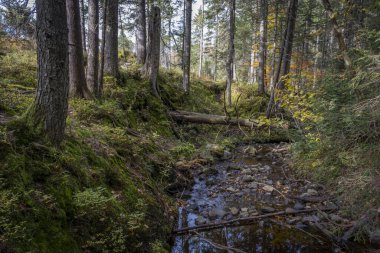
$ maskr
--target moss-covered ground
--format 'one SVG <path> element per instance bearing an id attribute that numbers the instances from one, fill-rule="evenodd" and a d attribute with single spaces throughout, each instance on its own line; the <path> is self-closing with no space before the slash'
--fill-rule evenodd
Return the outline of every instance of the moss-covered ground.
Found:
<path id="1" fill-rule="evenodd" d="M 0 98 L 0 114 L 13 119 L 9 124 L 0 125 L 0 252 L 168 252 L 170 233 L 175 223 L 175 206 L 168 192 L 176 178 L 175 165 L 179 161 L 191 160 L 200 157 L 212 159 L 205 147 L 207 143 L 216 143 L 223 146 L 233 146 L 237 141 L 254 139 L 262 141 L 287 139 L 286 135 L 263 130 L 257 131 L 241 130 L 228 126 L 214 126 L 183 124 L 179 125 L 168 117 L 167 110 L 184 110 L 224 115 L 223 96 L 223 84 L 194 78 L 191 84 L 191 94 L 185 97 L 181 90 L 181 72 L 174 70 L 162 70 L 159 78 L 162 100 L 151 95 L 149 83 L 140 74 L 137 66 L 131 66 L 126 70 L 121 70 L 121 81 L 117 83 L 110 78 L 105 78 L 104 96 L 102 100 L 71 99 L 65 140 L 60 148 L 51 147 L 38 132 L 24 122 L 23 115 L 33 101 L 36 81 L 35 54 L 26 44 L 9 43 L 6 56 L 1 59 Z M 266 99 L 256 96 L 255 86 L 241 85 L 234 89 L 234 108 L 229 109 L 230 116 L 253 118 L 265 109 Z"/>

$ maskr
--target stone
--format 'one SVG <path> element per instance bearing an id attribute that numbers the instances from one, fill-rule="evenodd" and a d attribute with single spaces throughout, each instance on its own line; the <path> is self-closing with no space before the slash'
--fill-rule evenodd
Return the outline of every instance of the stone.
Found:
<path id="1" fill-rule="evenodd" d="M 298 211 L 292 208 L 290 208 L 289 207 L 285 209 L 285 212 L 288 214 L 293 214 L 297 212 Z"/>
<path id="2" fill-rule="evenodd" d="M 307 225 L 303 224 L 305 223 L 299 222 L 294 226 L 299 229 L 303 229 L 307 228 Z"/>
<path id="3" fill-rule="evenodd" d="M 318 194 L 318 192 L 314 189 L 308 189 L 307 192 L 308 193 L 313 196 L 319 195 Z"/>
<path id="4" fill-rule="evenodd" d="M 251 146 L 248 147 L 244 149 L 244 153 L 249 155 L 254 156 L 257 154 L 257 149 L 255 147 Z"/>
<path id="5" fill-rule="evenodd" d="M 301 210 L 305 209 L 305 205 L 301 204 L 303 203 L 298 202 L 296 203 L 295 204 L 293 208 L 296 210 Z"/>
<path id="6" fill-rule="evenodd" d="M 341 223 L 345 220 L 343 218 L 338 215 L 334 214 L 331 214 L 329 215 L 331 220 L 337 223 Z"/>
<path id="7" fill-rule="evenodd" d="M 241 211 L 244 212 L 248 212 L 248 208 L 241 208 Z"/>
<path id="8" fill-rule="evenodd" d="M 243 169 L 241 173 L 245 175 L 249 175 L 253 173 L 252 172 L 251 169 L 244 169 L 244 171 Z"/>
<path id="9" fill-rule="evenodd" d="M 242 169 L 240 167 L 232 165 L 229 165 L 226 170 L 227 170 L 227 172 L 239 170 Z"/>
<path id="10" fill-rule="evenodd" d="M 236 192 L 239 190 L 236 190 L 236 189 L 232 187 L 228 187 L 226 190 L 230 192 Z"/>
<path id="11" fill-rule="evenodd" d="M 271 185 L 273 185 L 273 181 L 272 180 L 268 180 L 267 179 L 266 184 Z"/>
<path id="12" fill-rule="evenodd" d="M 320 220 L 320 218 L 316 215 L 312 215 L 308 216 L 305 216 L 302 218 L 302 222 L 319 222 Z"/>
<path id="13" fill-rule="evenodd" d="M 261 207 L 261 211 L 264 213 L 272 213 L 276 211 L 274 208 L 266 206 L 262 206 L 264 207 Z"/>
<path id="14" fill-rule="evenodd" d="M 216 209 L 212 209 L 211 212 L 210 210 L 208 214 L 210 219 L 221 218 L 223 218 L 226 214 L 226 213 L 223 209 L 219 208 L 214 208 Z"/>
<path id="15" fill-rule="evenodd" d="M 232 158 L 233 157 L 232 153 L 226 150 L 223 151 L 223 155 L 222 159 L 224 160 L 228 160 Z"/>
<path id="16" fill-rule="evenodd" d="M 203 216 L 198 216 L 196 219 L 196 224 L 199 225 L 205 224 L 207 221 Z"/>
<path id="17" fill-rule="evenodd" d="M 274 190 L 274 188 L 273 187 L 269 185 L 265 185 L 262 189 L 267 192 L 273 192 Z"/>
<path id="18" fill-rule="evenodd" d="M 255 179 L 251 176 L 249 175 L 244 175 L 242 178 L 242 181 L 245 182 L 251 182 Z"/>
<path id="19" fill-rule="evenodd" d="M 258 186 L 259 185 L 255 182 L 251 182 L 253 183 L 250 183 L 247 187 L 251 189 L 256 189 Z"/>
<path id="20" fill-rule="evenodd" d="M 230 208 L 230 211 L 232 215 L 237 215 L 239 212 L 238 208 L 234 207 Z"/>
<path id="21" fill-rule="evenodd" d="M 208 149 L 213 156 L 222 157 L 223 157 L 224 153 L 224 151 L 223 147 L 217 144 L 208 144 L 206 145 L 206 149 Z"/>

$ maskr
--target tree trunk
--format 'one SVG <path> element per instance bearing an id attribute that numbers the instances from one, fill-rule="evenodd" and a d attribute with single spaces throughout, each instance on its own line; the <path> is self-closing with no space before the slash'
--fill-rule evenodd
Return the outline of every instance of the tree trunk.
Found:
<path id="1" fill-rule="evenodd" d="M 103 96 L 102 95 L 103 89 L 104 67 L 105 63 L 105 49 L 106 29 L 107 15 L 108 1 L 110 0 L 103 0 L 103 6 L 102 19 L 103 23 L 102 28 L 102 39 L 100 56 L 100 60 L 99 73 L 98 78 L 99 76 L 98 83 L 99 83 L 98 86 L 99 97 Z"/>
<path id="2" fill-rule="evenodd" d="M 347 69 L 351 68 L 352 64 L 352 62 L 348 54 L 348 49 L 344 40 L 344 38 L 342 34 L 336 19 L 337 14 L 333 11 L 330 3 L 329 0 L 321 0 L 322 3 L 330 19 L 330 21 L 333 27 L 334 34 L 337 40 L 338 40 L 339 50 L 341 51 L 346 69 Z"/>
<path id="3" fill-rule="evenodd" d="M 258 85 L 258 93 L 261 95 L 265 93 L 265 88 L 266 64 L 267 44 L 266 46 L 267 40 L 267 16 L 268 8 L 267 1 L 265 0 L 260 0 L 260 45 L 259 64 Z"/>
<path id="4" fill-rule="evenodd" d="M 137 25 L 136 36 L 136 43 L 137 61 L 140 65 L 145 63 L 146 55 L 146 1 L 144 0 L 139 0 L 138 3 L 137 22 L 136 20 Z"/>
<path id="5" fill-rule="evenodd" d="M 280 51 L 279 61 L 277 67 L 276 73 L 274 77 L 274 86 L 271 92 L 270 98 L 266 112 L 267 119 L 271 116 L 272 110 L 275 103 L 275 92 L 276 88 L 283 89 L 285 88 L 283 77 L 289 73 L 290 67 L 291 55 L 295 24 L 296 20 L 296 16 L 298 4 L 298 0 L 290 0 L 288 9 L 287 20 L 286 22 L 287 26 L 284 33 L 282 44 Z"/>
<path id="6" fill-rule="evenodd" d="M 217 79 L 218 61 L 218 48 L 219 30 L 219 16 L 217 12 L 216 17 L 216 27 L 215 31 L 214 46 L 214 65 L 213 76 L 213 80 L 216 81 Z"/>
<path id="7" fill-rule="evenodd" d="M 288 19 L 287 30 L 285 40 L 284 50 L 281 68 L 280 75 L 280 79 L 278 84 L 278 88 L 280 89 L 284 89 L 285 88 L 285 84 L 284 77 L 288 75 L 289 74 L 292 54 L 293 43 L 294 35 L 294 31 L 296 22 L 296 18 L 298 7 L 298 0 L 291 0 L 290 3 L 288 13 Z"/>
<path id="8" fill-rule="evenodd" d="M 275 18 L 274 27 L 273 46 L 272 58 L 271 75 L 271 80 L 270 87 L 271 91 L 273 90 L 275 85 L 274 80 L 275 71 L 277 64 L 276 56 L 277 52 L 277 47 L 278 29 L 278 16 L 279 4 L 280 3 L 276 2 L 275 11 Z"/>
<path id="9" fill-rule="evenodd" d="M 86 42 L 86 38 L 85 21 L 85 7 L 84 0 L 81 0 L 80 2 L 80 6 L 81 24 L 82 41 L 82 45 L 85 56 L 86 54 L 86 49 L 87 51 Z"/>
<path id="10" fill-rule="evenodd" d="M 200 41 L 199 48 L 200 46 L 199 53 L 199 61 L 198 76 L 200 77 L 202 76 L 203 58 L 203 51 L 204 29 L 204 0 L 202 0 L 202 4 L 201 21 L 201 28 Z"/>
<path id="11" fill-rule="evenodd" d="M 104 69 L 104 73 L 113 77 L 118 78 L 118 0 L 108 0 L 106 9 L 107 13 L 105 35 L 105 54 Z"/>
<path id="12" fill-rule="evenodd" d="M 235 13 L 236 1 L 234 0 L 229 0 L 229 37 L 228 54 L 228 58 L 226 63 L 227 81 L 226 86 L 226 90 L 227 102 L 230 107 L 232 104 L 231 92 L 231 88 L 233 80 L 233 68 L 235 52 L 235 47 L 234 43 L 235 37 Z"/>
<path id="13" fill-rule="evenodd" d="M 159 69 L 160 59 L 160 54 L 161 32 L 161 19 L 160 8 L 156 6 L 152 6 L 151 9 L 149 20 L 148 42 L 147 55 L 145 63 L 145 73 L 149 78 L 152 89 L 152 93 L 157 97 L 160 97 L 159 88 L 157 82 L 157 78 Z"/>
<path id="14" fill-rule="evenodd" d="M 99 0 L 88 0 L 89 9 L 88 36 L 88 43 L 87 78 L 87 83 L 89 87 L 93 94 L 98 98 L 100 98 L 100 92 L 98 79 L 99 65 Z"/>
<path id="15" fill-rule="evenodd" d="M 181 122 L 181 121 L 186 122 L 193 123 L 206 124 L 229 125 L 237 125 L 252 128 L 255 126 L 255 122 L 253 122 L 247 119 L 234 118 L 226 117 L 228 116 L 217 115 L 205 114 L 193 112 L 181 111 L 170 111 L 169 114 L 170 117 L 175 120 Z"/>
<path id="16" fill-rule="evenodd" d="M 36 24 L 37 36 L 38 78 L 38 83 L 35 101 L 29 112 L 28 116 L 36 126 L 40 125 L 49 139 L 51 143 L 58 146 L 63 139 L 65 130 L 68 107 L 68 95 L 69 89 L 68 72 L 68 36 L 66 10 L 66 5 L 65 0 L 36 0 L 37 23 Z"/>
<path id="17" fill-rule="evenodd" d="M 86 83 L 84 63 L 83 49 L 81 29 L 81 19 L 80 14 L 79 1 L 75 0 L 66 0 L 67 18 L 68 27 L 69 31 L 68 35 L 69 41 L 69 70 L 70 92 L 71 96 L 76 96 L 82 98 L 90 98 L 91 95 Z"/>
<path id="18" fill-rule="evenodd" d="M 185 0 L 185 5 L 186 3 L 185 10 L 186 13 L 185 18 L 184 41 L 183 65 L 183 89 L 185 93 L 185 94 L 189 94 L 190 88 L 190 69 L 191 47 L 191 32 L 192 10 L 192 0 Z"/>

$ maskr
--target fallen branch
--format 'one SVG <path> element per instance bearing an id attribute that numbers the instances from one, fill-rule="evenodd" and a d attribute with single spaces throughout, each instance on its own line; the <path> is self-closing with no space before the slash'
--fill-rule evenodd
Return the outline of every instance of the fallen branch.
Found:
<path id="1" fill-rule="evenodd" d="M 272 217 L 276 216 L 291 215 L 303 213 L 307 213 L 321 211 L 333 211 L 337 209 L 335 208 L 324 208 L 322 209 L 312 209 L 298 210 L 290 213 L 283 211 L 256 216 L 235 219 L 228 221 L 218 223 L 214 224 L 208 224 L 190 227 L 187 227 L 183 228 L 173 231 L 173 234 L 182 234 L 187 233 L 193 231 L 205 231 L 219 228 L 227 226 L 237 226 L 241 223 L 248 224 L 260 219 Z"/>
<path id="2" fill-rule="evenodd" d="M 239 253 L 245 253 L 247 252 L 231 247 L 222 245 L 209 240 L 201 236 L 199 233 L 195 232 L 196 236 L 200 240 L 206 242 L 215 248 L 221 250 L 229 252 L 233 251 Z"/>
<path id="3" fill-rule="evenodd" d="M 207 114 L 193 112 L 181 111 L 170 111 L 169 114 L 174 120 L 178 121 L 182 121 L 191 123 L 208 124 L 231 125 L 243 126 L 248 127 L 252 129 L 253 127 L 257 127 L 256 123 L 247 119 L 235 118 L 230 117 L 226 116 Z"/>

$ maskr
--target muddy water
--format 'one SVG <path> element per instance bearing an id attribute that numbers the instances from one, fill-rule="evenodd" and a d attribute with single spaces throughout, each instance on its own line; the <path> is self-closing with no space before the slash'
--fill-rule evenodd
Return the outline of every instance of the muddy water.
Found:
<path id="1" fill-rule="evenodd" d="M 318 187 L 305 183 L 296 182 L 290 178 L 290 174 L 286 165 L 287 151 L 285 144 L 268 144 L 266 145 L 242 146 L 235 151 L 230 159 L 222 160 L 208 168 L 203 169 L 196 173 L 194 186 L 188 191 L 180 195 L 188 197 L 180 202 L 178 228 L 189 227 L 199 225 L 217 223 L 234 219 L 255 216 L 267 213 L 282 211 L 288 208 L 300 210 L 310 208 L 314 208 L 316 204 L 297 202 L 283 196 L 293 196 L 309 191 L 314 194 L 323 194 Z M 288 215 L 281 217 L 260 220 L 249 225 L 219 228 L 203 232 L 197 232 L 176 237 L 172 253 L 245 252 L 307 252 L 311 253 L 318 252 L 341 252 L 337 246 L 318 231 L 312 229 L 309 222 L 318 221 L 323 221 L 323 214 Z M 317 205 L 334 205 L 334 203 L 325 202 Z M 356 248 L 345 252 L 362 252 Z"/>

